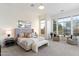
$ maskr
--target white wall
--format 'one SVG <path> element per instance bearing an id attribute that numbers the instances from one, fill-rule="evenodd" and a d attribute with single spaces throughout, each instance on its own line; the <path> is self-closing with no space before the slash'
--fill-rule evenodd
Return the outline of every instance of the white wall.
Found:
<path id="1" fill-rule="evenodd" d="M 4 3 L 6 4 L 0 4 L 0 28 L 16 28 L 17 26 L 18 19 L 19 20 L 28 20 L 32 22 L 32 26 L 38 34 L 39 29 L 39 25 L 38 27 L 39 23 L 38 21 L 39 21 L 38 17 L 37 12 L 34 11 L 36 10 L 31 10 L 31 8 L 29 8 L 28 9 L 27 4 L 10 4 Z M 32 9 L 33 9 L 33 8 L 32 7 Z"/>
<path id="2" fill-rule="evenodd" d="M 7 13 L 9 14 L 7 15 L 1 15 L 1 12 L 0 14 L 0 28 L 16 28 L 17 26 L 18 19 L 19 20 L 28 20 L 32 22 L 32 26 L 35 30 L 37 33 L 38 31 L 39 26 L 37 25 L 39 25 L 38 20 L 38 16 L 35 17 L 35 16 L 21 15 L 23 14 L 20 15 L 19 13 L 18 16 L 12 16 L 14 15 L 12 14 Z M 16 15 L 16 13 L 14 14 L 15 15 Z"/>
<path id="3" fill-rule="evenodd" d="M 38 20 L 38 16 L 36 14 L 34 15 L 35 14 L 27 13 L 27 11 L 23 11 L 23 10 L 20 12 L 19 10 L 12 10 L 12 9 L 10 9 L 10 6 L 9 9 L 6 8 L 6 9 L 3 8 L 3 10 L 2 9 L 0 9 L 0 28 L 16 28 L 17 27 L 17 22 L 18 22 L 18 20 L 28 20 L 32 22 L 32 28 L 34 28 L 36 32 L 38 33 L 39 30 L 38 28 L 39 28 L 39 22 L 38 22 L 39 20 Z M 10 9 L 10 10 L 9 9 Z"/>
<path id="4" fill-rule="evenodd" d="M 51 26 L 52 24 L 51 23 L 51 19 L 48 17 L 46 21 L 46 38 L 48 39 L 52 38 L 50 36 L 51 31 L 52 33 L 51 28 L 52 30 Z"/>
<path id="5" fill-rule="evenodd" d="M 13 7 L 9 5 L 9 7 L 7 4 L 7 7 L 4 3 L 3 6 L 1 3 L 0 6 L 0 38 L 1 42 L 3 39 L 2 38 L 4 31 L 3 30 L 5 30 L 7 28 L 12 28 L 12 29 L 17 27 L 17 24 L 18 20 L 23 20 L 28 21 L 26 20 L 31 21 L 32 25 L 32 29 L 33 27 L 35 31 L 39 34 L 39 19 L 37 14 L 36 13 L 34 14 L 31 12 L 27 12 L 27 11 L 23 9 L 19 10 L 21 9 L 17 9 L 17 7 Z M 2 32 L 1 30 L 2 29 Z"/>

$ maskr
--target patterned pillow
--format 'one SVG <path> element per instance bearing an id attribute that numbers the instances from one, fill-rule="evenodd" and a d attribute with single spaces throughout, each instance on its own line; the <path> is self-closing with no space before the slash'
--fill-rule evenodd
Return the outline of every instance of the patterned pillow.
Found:
<path id="1" fill-rule="evenodd" d="M 30 38 L 31 36 L 31 34 L 29 33 L 25 33 L 25 38 Z"/>
<path id="2" fill-rule="evenodd" d="M 24 33 L 21 33 L 19 37 L 24 38 Z"/>

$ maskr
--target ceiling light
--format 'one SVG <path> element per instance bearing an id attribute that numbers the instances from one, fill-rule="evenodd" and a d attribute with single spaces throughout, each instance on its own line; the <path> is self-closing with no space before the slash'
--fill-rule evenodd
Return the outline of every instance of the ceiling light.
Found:
<path id="1" fill-rule="evenodd" d="M 41 4 L 38 8 L 41 10 L 43 10 L 45 7 L 42 5 Z"/>
<path id="2" fill-rule="evenodd" d="M 36 5 L 32 4 L 29 6 L 33 7 Z"/>
<path id="3" fill-rule="evenodd" d="M 64 10 L 60 10 L 60 12 L 64 12 Z"/>

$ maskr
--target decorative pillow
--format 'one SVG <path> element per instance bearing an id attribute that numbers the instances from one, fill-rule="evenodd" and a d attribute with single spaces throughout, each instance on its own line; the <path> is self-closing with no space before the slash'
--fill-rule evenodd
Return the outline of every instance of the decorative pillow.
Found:
<path id="1" fill-rule="evenodd" d="M 24 33 L 21 33 L 19 37 L 24 38 Z"/>
<path id="2" fill-rule="evenodd" d="M 31 34 L 29 33 L 25 33 L 25 38 L 30 38 L 31 36 Z"/>

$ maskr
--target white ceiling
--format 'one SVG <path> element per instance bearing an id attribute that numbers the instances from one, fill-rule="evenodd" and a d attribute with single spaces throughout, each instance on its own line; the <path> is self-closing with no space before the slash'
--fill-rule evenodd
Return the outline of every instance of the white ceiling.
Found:
<path id="1" fill-rule="evenodd" d="M 53 3 L 55 4 L 50 4 L 46 5 L 46 10 L 48 13 L 49 14 L 54 15 L 62 12 L 60 11 L 63 10 L 65 11 L 63 12 L 71 11 L 79 8 L 79 4 L 75 3 Z"/>
<path id="2" fill-rule="evenodd" d="M 6 13 L 6 11 L 9 12 L 17 13 L 21 13 L 24 14 L 22 13 L 29 15 L 27 14 L 32 15 L 30 14 L 34 15 L 35 14 L 36 15 L 43 14 L 43 13 L 51 15 L 55 15 L 60 13 L 60 10 L 64 10 L 64 12 L 71 11 L 79 8 L 79 3 L 46 3 L 42 4 L 46 7 L 45 8 L 44 10 L 39 10 L 38 7 L 40 4 L 35 3 L 33 7 L 29 6 L 32 4 L 28 3 L 8 3 L 10 4 L 6 3 L 7 4 L 3 3 L 5 4 L 0 4 L 0 12 L 3 11 Z"/>

